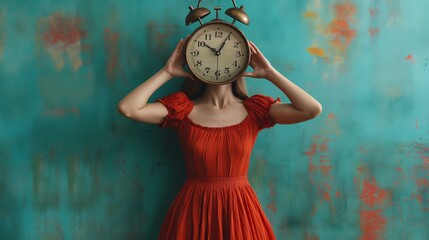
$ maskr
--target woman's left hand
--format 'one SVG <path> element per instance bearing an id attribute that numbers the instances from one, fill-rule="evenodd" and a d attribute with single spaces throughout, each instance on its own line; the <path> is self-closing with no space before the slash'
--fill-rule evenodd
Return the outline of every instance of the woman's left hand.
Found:
<path id="1" fill-rule="evenodd" d="M 256 46 L 253 42 L 249 41 L 249 43 L 251 51 L 251 59 L 249 65 L 253 68 L 254 72 L 245 72 L 243 76 L 251 77 L 256 78 L 267 78 L 270 71 L 274 70 L 273 69 L 272 65 L 270 63 Z"/>

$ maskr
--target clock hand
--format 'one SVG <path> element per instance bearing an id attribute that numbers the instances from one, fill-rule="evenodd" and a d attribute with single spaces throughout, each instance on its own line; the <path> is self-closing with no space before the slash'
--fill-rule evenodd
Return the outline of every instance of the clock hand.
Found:
<path id="1" fill-rule="evenodd" d="M 231 31 L 222 43 L 219 49 L 219 50 L 216 51 L 216 54 L 219 55 L 220 55 L 220 53 L 226 42 L 232 32 Z"/>
<path id="2" fill-rule="evenodd" d="M 211 48 L 212 52 L 215 52 L 216 54 L 217 50 L 216 49 L 211 47 L 206 44 L 204 45 L 207 46 L 210 50 Z"/>
<path id="3" fill-rule="evenodd" d="M 217 59 L 217 71 L 215 72 L 216 78 L 217 80 L 218 78 L 217 74 L 219 74 L 219 68 L 218 70 L 219 62 L 219 54 L 216 54 L 217 56 L 216 55 Z"/>

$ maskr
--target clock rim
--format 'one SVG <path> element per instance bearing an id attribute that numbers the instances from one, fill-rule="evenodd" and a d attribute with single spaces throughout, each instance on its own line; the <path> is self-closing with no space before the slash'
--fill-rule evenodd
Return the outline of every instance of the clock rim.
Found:
<path id="1" fill-rule="evenodd" d="M 215 19 L 200 26 L 196 29 L 193 32 L 189 37 L 186 46 L 185 53 L 185 57 L 186 63 L 189 67 L 188 53 L 187 54 L 190 43 L 189 39 L 190 39 L 201 29 L 207 26 L 214 24 L 223 24 L 228 26 L 236 30 L 246 41 L 245 45 L 246 45 L 248 52 L 248 56 L 245 62 L 246 63 L 242 70 L 241 71 L 236 77 L 224 82 L 212 82 L 208 80 L 204 79 L 202 79 L 195 74 L 190 67 L 189 68 L 190 72 L 192 76 L 206 83 L 213 85 L 223 85 L 231 83 L 242 77 L 250 63 L 251 55 L 250 45 L 247 38 L 243 32 L 237 27 L 234 25 L 219 19 L 220 20 Z"/>

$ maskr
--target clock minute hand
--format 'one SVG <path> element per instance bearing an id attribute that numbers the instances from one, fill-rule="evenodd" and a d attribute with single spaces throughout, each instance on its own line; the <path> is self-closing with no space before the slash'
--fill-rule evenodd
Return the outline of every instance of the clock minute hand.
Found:
<path id="1" fill-rule="evenodd" d="M 222 43 L 219 49 L 219 51 L 218 49 L 216 53 L 219 54 L 220 54 L 220 52 L 224 46 L 225 44 L 232 32 L 231 31 Z"/>

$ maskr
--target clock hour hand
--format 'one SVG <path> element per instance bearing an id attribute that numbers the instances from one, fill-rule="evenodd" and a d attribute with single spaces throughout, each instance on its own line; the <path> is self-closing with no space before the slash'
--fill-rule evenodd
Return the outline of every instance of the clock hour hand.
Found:
<path id="1" fill-rule="evenodd" d="M 225 44 L 232 32 L 231 31 L 222 43 L 219 49 L 220 50 L 217 50 L 216 54 L 219 55 L 220 55 L 220 53 Z"/>
<path id="2" fill-rule="evenodd" d="M 211 47 L 206 44 L 204 45 L 213 51 L 211 52 L 215 52 L 216 54 L 217 50 L 216 49 Z"/>

